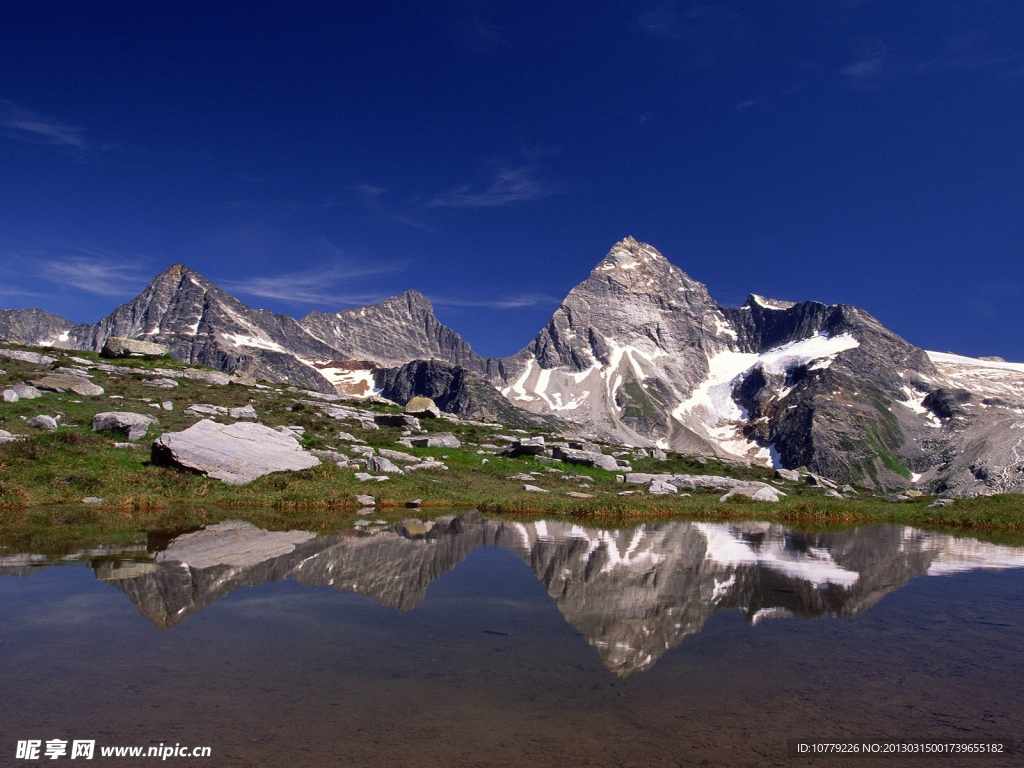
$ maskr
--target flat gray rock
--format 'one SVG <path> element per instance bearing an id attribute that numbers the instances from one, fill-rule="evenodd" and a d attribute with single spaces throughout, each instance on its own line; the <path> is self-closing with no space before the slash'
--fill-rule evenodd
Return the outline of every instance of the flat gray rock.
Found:
<path id="1" fill-rule="evenodd" d="M 257 419 L 258 415 L 252 405 L 249 404 L 244 406 L 236 408 L 232 408 L 228 410 L 228 415 L 234 419 Z"/>
<path id="2" fill-rule="evenodd" d="M 380 426 L 403 428 L 420 431 L 421 427 L 419 421 L 416 417 L 405 414 L 374 414 L 373 419 L 374 423 Z"/>
<path id="3" fill-rule="evenodd" d="M 648 489 L 648 492 L 653 495 L 674 495 L 678 492 L 678 488 L 670 483 L 662 481 L 653 481 Z"/>
<path id="4" fill-rule="evenodd" d="M 8 442 L 13 441 L 19 438 L 8 431 L 4 430 L 0 430 L 0 443 Z"/>
<path id="5" fill-rule="evenodd" d="M 151 416 L 129 412 L 103 412 L 95 415 L 92 420 L 91 427 L 94 432 L 112 431 L 130 441 L 136 441 L 145 436 L 150 425 L 158 421 Z"/>
<path id="6" fill-rule="evenodd" d="M 550 491 L 541 488 L 534 485 L 528 484 L 523 484 L 523 490 L 528 492 L 541 493 L 549 493 Z"/>
<path id="7" fill-rule="evenodd" d="M 104 389 L 81 376 L 54 373 L 35 380 L 30 380 L 28 384 L 40 390 L 60 392 L 71 392 L 84 396 L 98 396 L 104 394 Z"/>
<path id="8" fill-rule="evenodd" d="M 199 404 L 190 404 L 185 410 L 186 413 L 197 415 L 208 415 L 212 416 L 219 415 L 228 415 L 228 407 L 201 403 Z"/>
<path id="9" fill-rule="evenodd" d="M 406 414 L 420 418 L 440 418 L 441 414 L 440 410 L 433 400 L 428 397 L 417 396 L 407 402 L 404 410 Z"/>
<path id="10" fill-rule="evenodd" d="M 500 451 L 498 455 L 511 457 L 528 456 L 540 456 L 545 452 L 546 448 L 543 436 L 537 436 L 518 439 Z"/>
<path id="11" fill-rule="evenodd" d="M 388 458 L 381 456 L 368 456 L 366 459 L 366 468 L 368 472 L 374 473 L 397 474 L 402 472 L 401 468 L 391 462 Z"/>
<path id="12" fill-rule="evenodd" d="M 170 348 L 165 345 L 147 341 L 114 337 L 108 337 L 100 353 L 102 357 L 113 358 L 143 358 L 150 359 L 170 355 Z"/>
<path id="13" fill-rule="evenodd" d="M 184 378 L 192 380 L 196 380 L 219 386 L 225 386 L 233 382 L 232 377 L 218 371 L 207 371 L 199 369 L 187 368 L 180 375 Z"/>
<path id="14" fill-rule="evenodd" d="M 40 365 L 50 365 L 58 361 L 56 358 L 37 353 L 18 350 L 4 349 L 0 349 L 0 358 L 3 358 Z"/>
<path id="15" fill-rule="evenodd" d="M 420 461 L 419 457 L 403 452 L 384 448 L 380 448 L 377 452 L 380 456 L 384 457 L 392 461 L 407 463 L 415 463 Z"/>
<path id="16" fill-rule="evenodd" d="M 225 425 L 206 419 L 181 432 L 165 433 L 155 440 L 152 447 L 153 463 L 178 466 L 202 473 L 230 484 L 244 484 L 264 475 L 276 472 L 301 470 L 319 465 L 319 459 L 303 450 L 294 435 L 287 435 L 259 423 L 241 422 Z"/>
<path id="17" fill-rule="evenodd" d="M 455 435 L 449 432 L 439 432 L 431 435 L 407 438 L 412 447 L 434 447 L 457 448 L 461 448 L 461 443 Z"/>
<path id="18" fill-rule="evenodd" d="M 49 431 L 53 431 L 58 428 L 58 424 L 55 418 L 47 415 L 38 415 L 27 421 L 28 426 Z"/>
<path id="19" fill-rule="evenodd" d="M 170 378 L 157 378 L 155 379 L 146 380 L 144 383 L 151 386 L 167 389 L 173 389 L 179 386 L 178 382 Z"/>

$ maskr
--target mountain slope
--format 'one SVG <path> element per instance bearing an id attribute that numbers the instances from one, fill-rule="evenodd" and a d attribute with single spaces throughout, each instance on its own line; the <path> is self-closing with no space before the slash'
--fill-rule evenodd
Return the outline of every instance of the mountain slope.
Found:
<path id="1" fill-rule="evenodd" d="M 869 314 L 853 306 L 783 302 L 752 295 L 742 308 L 721 308 L 704 287 L 674 266 L 652 247 L 628 238 L 615 245 L 584 282 L 574 288 L 533 343 L 504 364 L 510 373 L 497 382 L 512 403 L 536 413 L 551 413 L 586 426 L 601 437 L 635 445 L 707 452 L 780 467 L 802 467 L 842 481 L 870 483 L 881 489 L 905 488 L 928 472 L 939 486 L 942 482 L 932 469 L 944 463 L 952 470 L 962 470 L 950 457 L 964 434 L 965 416 L 940 413 L 951 385 L 925 352 L 887 330 Z M 1009 453 L 982 429 L 975 464 L 991 449 Z M 1024 477 L 1003 473 L 1001 489 L 1024 488 Z"/>
<path id="2" fill-rule="evenodd" d="M 16 342 L 98 350 L 110 335 L 164 342 L 178 359 L 326 392 L 361 396 L 381 392 L 399 402 L 426 394 L 451 411 L 531 424 L 531 418 L 513 419 L 516 409 L 577 424 L 583 433 L 619 443 L 702 453 L 785 468 L 804 467 L 833 479 L 895 490 L 913 485 L 954 495 L 1024 492 L 1024 365 L 929 354 L 892 333 L 867 312 L 853 306 L 787 302 L 751 295 L 742 307 L 719 307 L 706 290 L 651 246 L 626 237 L 568 295 L 533 342 L 513 357 L 497 360 L 479 357 L 459 335 L 438 321 L 427 298 L 413 290 L 371 306 L 332 313 L 312 312 L 301 320 L 248 307 L 187 267 L 176 264 L 156 277 L 139 296 L 96 323 L 79 325 L 36 309 L 0 312 L 0 337 Z"/>
<path id="3" fill-rule="evenodd" d="M 37 308 L 22 310 L 0 310 L 0 339 L 21 344 L 38 346 L 43 345 L 48 346 L 62 341 L 62 335 L 68 333 L 76 324 L 62 317 L 49 313 Z"/>

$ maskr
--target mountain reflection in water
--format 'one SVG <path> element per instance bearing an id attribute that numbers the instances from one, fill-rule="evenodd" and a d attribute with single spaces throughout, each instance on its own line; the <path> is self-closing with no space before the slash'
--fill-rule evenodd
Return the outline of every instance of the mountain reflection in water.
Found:
<path id="1" fill-rule="evenodd" d="M 857 616 L 915 576 L 948 574 L 976 568 L 1024 568 L 1024 550 L 899 526 L 873 526 L 810 534 L 767 523 L 667 523 L 610 531 L 561 522 L 515 523 L 468 513 L 423 522 L 410 520 L 370 533 L 353 531 L 322 537 L 303 531 L 269 532 L 241 522 L 226 522 L 172 539 L 165 548 L 147 557 L 142 551 L 92 559 L 95 577 L 121 590 L 145 617 L 161 630 L 171 628 L 241 587 L 288 579 L 306 586 L 321 586 L 361 594 L 400 611 L 415 609 L 433 581 L 454 568 L 478 547 L 498 547 L 515 555 L 530 567 L 565 618 L 597 652 L 606 667 L 621 678 L 649 668 L 666 652 L 700 629 L 719 608 L 741 610 L 751 625 L 773 617 Z M 35 555 L 0 556 L 0 574 L 25 575 L 44 562 Z"/>

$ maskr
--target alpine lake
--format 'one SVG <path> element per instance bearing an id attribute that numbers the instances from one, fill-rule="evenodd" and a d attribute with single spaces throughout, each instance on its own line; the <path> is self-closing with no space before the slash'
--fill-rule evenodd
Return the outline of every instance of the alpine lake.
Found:
<path id="1" fill-rule="evenodd" d="M 15 760 L 18 740 L 96 740 L 97 754 L 87 765 L 145 765 L 159 761 L 101 757 L 99 746 L 209 745 L 212 757 L 166 762 L 219 766 L 561 766 L 1020 765 L 1024 720 L 1024 540 L 975 538 L 893 525 L 801 530 L 764 522 L 662 522 L 609 530 L 561 520 L 511 521 L 470 511 L 424 520 L 383 521 L 322 535 L 299 531 L 267 531 L 239 520 L 183 532 L 153 534 L 128 544 L 98 545 L 60 556 L 0 548 L 1 765 L 62 765 L 67 759 Z M 928 754 L 792 756 L 795 741 L 971 744 L 1010 741 L 996 755 Z"/>

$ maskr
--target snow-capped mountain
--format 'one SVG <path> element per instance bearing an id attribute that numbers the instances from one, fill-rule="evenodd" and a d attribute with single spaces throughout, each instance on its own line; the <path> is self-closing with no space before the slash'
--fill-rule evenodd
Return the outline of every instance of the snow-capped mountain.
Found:
<path id="1" fill-rule="evenodd" d="M 496 360 L 479 357 L 458 334 L 438 321 L 428 300 L 414 290 L 368 307 L 307 315 L 301 320 L 248 307 L 189 268 L 177 264 L 156 277 L 140 295 L 97 323 L 78 325 L 36 309 L 0 312 L 0 337 L 14 342 L 99 350 L 110 335 L 162 342 L 181 360 L 318 390 L 360 396 L 380 393 L 400 401 L 423 394 L 462 416 L 557 418 L 594 437 L 629 445 L 708 453 L 787 469 L 802 466 L 834 479 L 892 489 L 912 485 L 959 495 L 1024 491 L 1024 365 L 925 352 L 884 328 L 875 318 L 856 306 L 785 302 L 751 295 L 742 307 L 719 307 L 706 290 L 651 246 L 626 237 L 568 295 L 532 343 L 512 357 Z"/>

